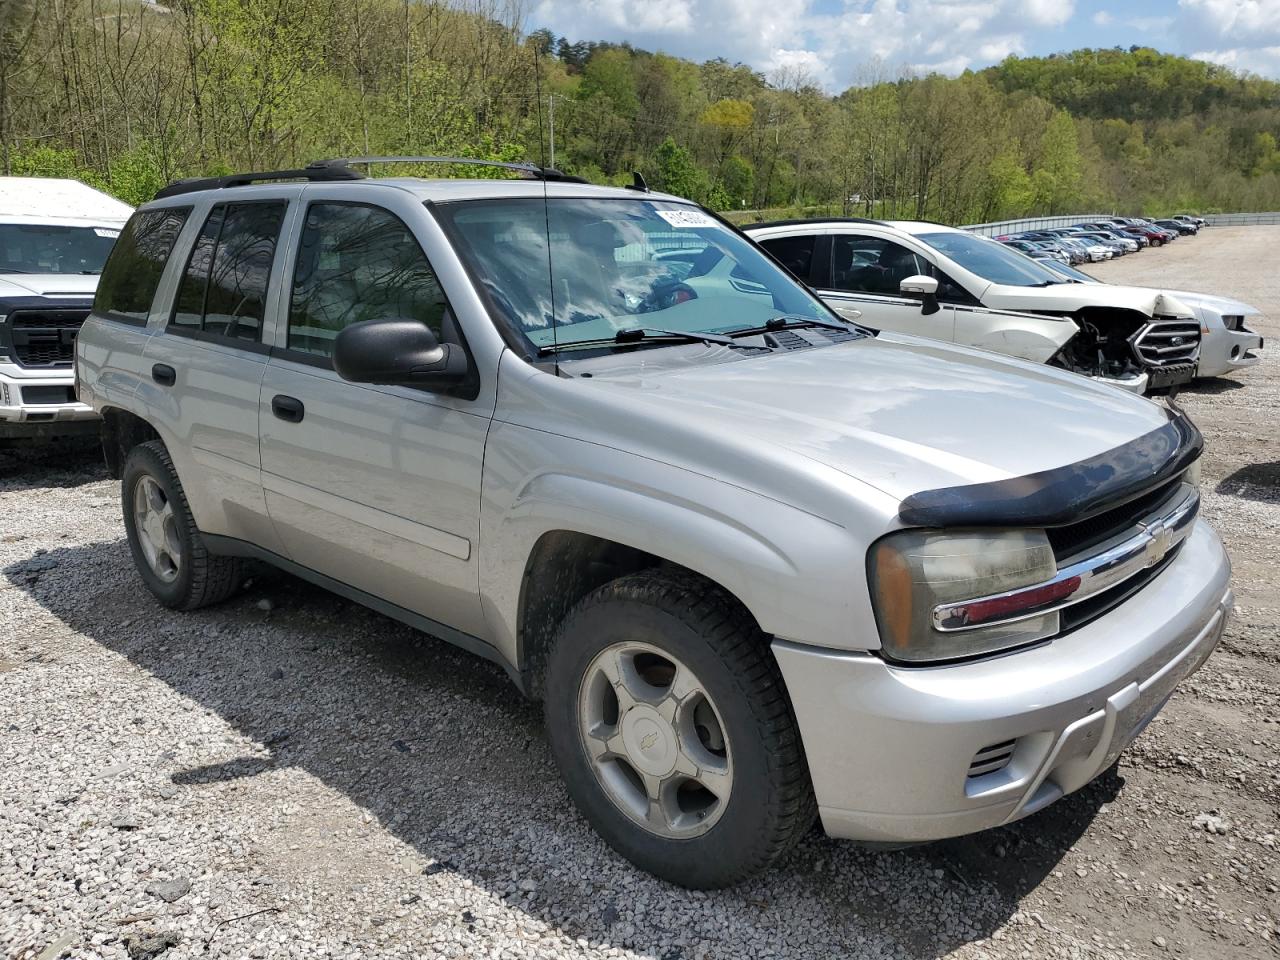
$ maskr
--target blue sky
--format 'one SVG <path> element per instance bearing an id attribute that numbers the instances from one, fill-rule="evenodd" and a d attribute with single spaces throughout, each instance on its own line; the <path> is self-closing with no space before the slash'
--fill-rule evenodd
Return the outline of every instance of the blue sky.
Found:
<path id="1" fill-rule="evenodd" d="M 1148 45 L 1280 79 L 1280 0 L 912 0 L 533 0 L 528 29 L 546 27 L 573 40 L 626 40 L 639 47 L 702 60 L 719 56 L 747 63 L 775 77 L 800 75 L 831 90 L 905 70 L 955 73 L 996 63 L 1009 54 L 1036 55 L 1085 47 Z"/>

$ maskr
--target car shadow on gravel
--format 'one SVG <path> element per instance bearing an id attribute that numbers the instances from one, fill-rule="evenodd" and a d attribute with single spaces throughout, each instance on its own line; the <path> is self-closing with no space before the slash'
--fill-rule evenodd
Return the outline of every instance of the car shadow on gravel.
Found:
<path id="1" fill-rule="evenodd" d="M 1052 871 L 1123 782 L 1112 773 L 1032 818 L 997 831 L 899 851 L 878 851 L 828 839 L 815 827 L 792 855 L 768 873 L 728 891 L 689 893 L 641 873 L 609 851 L 571 807 L 546 748 L 539 709 L 519 696 L 499 668 L 287 575 L 264 571 L 244 593 L 217 607 L 181 615 L 160 608 L 142 588 L 123 540 L 60 549 L 6 566 L 2 575 L 67 626 L 130 662 L 261 746 L 236 756 L 180 757 L 180 745 L 159 740 L 146 778 L 167 790 L 211 792 L 205 802 L 226 804 L 228 829 L 236 828 L 235 805 L 251 802 L 254 777 L 297 767 L 368 812 L 378 826 L 422 855 L 422 867 L 387 899 L 385 923 L 399 924 L 400 892 L 432 902 L 456 874 L 528 917 L 597 946 L 630 948 L 664 960 L 772 954 L 938 957 L 997 930 L 1018 910 L 1019 901 Z M 307 851 L 291 857 L 312 863 L 330 858 L 352 873 L 362 868 L 390 886 L 395 872 L 361 848 L 333 846 L 356 825 L 340 804 L 337 811 L 307 811 L 288 840 Z M 233 794 L 216 794 L 233 782 L 242 788 Z"/>
<path id="2" fill-rule="evenodd" d="M 107 473 L 100 441 L 95 437 L 77 437 L 44 441 L 13 441 L 0 445 L 0 492 L 16 492 L 54 487 L 70 487 L 106 479 Z"/>
<path id="3" fill-rule="evenodd" d="M 1262 502 L 1271 503 L 1280 502 L 1280 461 L 1249 464 L 1236 470 L 1223 479 L 1215 488 L 1216 493 Z"/>
<path id="4" fill-rule="evenodd" d="M 1222 377 L 1215 377 L 1196 380 L 1181 387 L 1179 392 L 1195 394 L 1216 395 L 1230 393 L 1244 387 L 1244 383 L 1233 379 Z"/>

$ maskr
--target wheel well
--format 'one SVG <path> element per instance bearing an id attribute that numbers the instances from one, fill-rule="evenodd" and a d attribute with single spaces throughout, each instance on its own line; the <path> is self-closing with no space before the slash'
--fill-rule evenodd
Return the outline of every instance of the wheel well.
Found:
<path id="1" fill-rule="evenodd" d="M 519 666 L 525 692 L 534 700 L 541 699 L 545 665 L 552 641 L 560 624 L 569 612 L 582 598 L 606 583 L 638 571 L 658 567 L 685 571 L 706 581 L 709 587 L 720 586 L 694 571 L 648 552 L 606 539 L 576 532 L 559 530 L 547 532 L 540 537 L 527 560 L 521 586 L 517 627 Z M 727 594 L 751 616 L 750 611 L 727 589 Z"/>
<path id="2" fill-rule="evenodd" d="M 135 414 L 120 409 L 108 408 L 102 412 L 103 424 L 103 444 L 104 454 L 110 476 L 115 479 L 120 479 L 125 461 L 129 452 L 137 445 L 155 439 L 160 439 L 156 430 L 145 420 Z"/>

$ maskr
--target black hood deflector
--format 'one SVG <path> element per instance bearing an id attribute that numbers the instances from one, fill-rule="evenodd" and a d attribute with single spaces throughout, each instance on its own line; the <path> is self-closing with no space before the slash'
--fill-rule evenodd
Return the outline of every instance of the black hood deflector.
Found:
<path id="1" fill-rule="evenodd" d="M 1128 443 L 1078 463 L 1006 480 L 923 491 L 908 497 L 900 503 L 899 518 L 905 525 L 923 527 L 1056 526 L 1077 522 L 1124 504 L 1180 474 L 1203 453 L 1203 436 L 1180 409 L 1169 409 L 1170 422 Z"/>

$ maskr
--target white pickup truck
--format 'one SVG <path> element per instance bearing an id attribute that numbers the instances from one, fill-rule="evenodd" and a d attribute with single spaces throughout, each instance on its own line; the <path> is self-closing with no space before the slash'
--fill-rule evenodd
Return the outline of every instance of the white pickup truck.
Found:
<path id="1" fill-rule="evenodd" d="M 73 369 L 74 341 L 91 308 L 101 270 L 118 234 L 132 212 L 132 207 L 76 180 L 0 176 L 0 441 L 96 432 L 99 428 L 98 414 L 76 400 Z"/>

